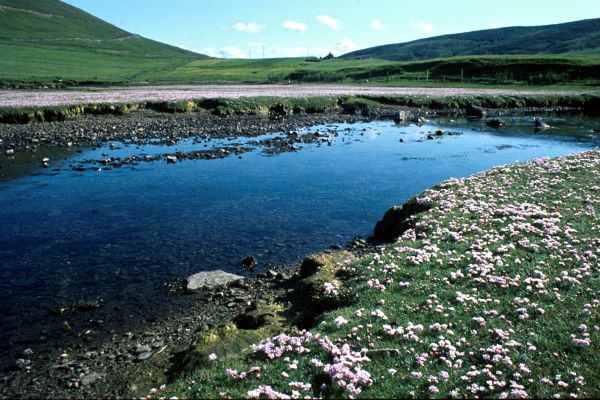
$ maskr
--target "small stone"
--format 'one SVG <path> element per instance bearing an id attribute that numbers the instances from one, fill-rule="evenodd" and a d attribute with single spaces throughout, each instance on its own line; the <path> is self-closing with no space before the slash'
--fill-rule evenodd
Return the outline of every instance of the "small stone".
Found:
<path id="1" fill-rule="evenodd" d="M 151 347 L 147 345 L 138 345 L 135 350 L 135 353 L 139 354 L 142 353 L 151 351 Z"/>
<path id="2" fill-rule="evenodd" d="M 176 156 L 168 155 L 170 156 L 166 156 L 166 160 L 168 164 L 173 164 L 177 162 L 177 158 Z"/>
<path id="3" fill-rule="evenodd" d="M 385 348 L 383 349 L 379 349 L 369 350 L 367 353 L 367 357 L 371 358 L 372 359 L 382 358 L 393 357 L 400 357 L 401 353 L 399 349 L 391 348 Z"/>
<path id="4" fill-rule="evenodd" d="M 71 328 L 67 321 L 65 321 L 62 323 L 61 330 L 66 333 L 72 330 L 71 329 Z"/>
<path id="5" fill-rule="evenodd" d="M 80 380 L 82 386 L 87 386 L 93 383 L 102 378 L 102 374 L 94 372 L 81 378 Z"/>
<path id="6" fill-rule="evenodd" d="M 31 361 L 26 359 L 20 358 L 16 360 L 15 364 L 17 368 L 23 370 L 29 368 L 31 364 Z"/>
<path id="7" fill-rule="evenodd" d="M 278 272 L 272 269 L 269 269 L 267 272 L 268 277 L 272 279 L 276 279 L 281 275 Z"/>
<path id="8" fill-rule="evenodd" d="M 151 343 L 151 347 L 154 348 L 154 349 L 163 347 L 164 343 L 162 340 L 160 340 Z"/>
<path id="9" fill-rule="evenodd" d="M 152 351 L 146 351 L 148 352 L 144 352 L 137 355 L 136 360 L 137 361 L 142 361 L 147 359 L 153 355 L 155 353 Z"/>
<path id="10" fill-rule="evenodd" d="M 6 155 L 14 155 L 14 149 L 7 149 L 5 152 Z"/>
<path id="11" fill-rule="evenodd" d="M 31 348 L 28 348 L 24 349 L 22 353 L 23 357 L 28 357 L 34 354 L 33 350 Z"/>

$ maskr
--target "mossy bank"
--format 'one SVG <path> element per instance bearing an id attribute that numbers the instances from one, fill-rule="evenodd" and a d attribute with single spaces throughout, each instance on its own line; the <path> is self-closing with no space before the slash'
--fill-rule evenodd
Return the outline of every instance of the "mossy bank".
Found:
<path id="1" fill-rule="evenodd" d="M 70 120 L 87 115 L 124 115 L 140 110 L 151 110 L 163 113 L 208 113 L 219 116 L 242 115 L 273 115 L 316 114 L 330 112 L 339 112 L 349 114 L 375 115 L 382 110 L 392 110 L 398 107 L 407 107 L 462 112 L 472 106 L 494 109 L 546 109 L 557 108 L 580 109 L 596 115 L 600 112 L 600 96 L 591 94 L 567 94 L 561 95 L 541 94 L 539 95 L 470 95 L 448 96 L 405 96 L 383 95 L 335 96 L 308 97 L 304 98 L 253 97 L 234 99 L 191 99 L 180 101 L 158 101 L 106 104 L 81 104 L 46 107 L 0 107 L 0 123 L 11 124 L 26 124 L 34 122 L 50 122 Z"/>

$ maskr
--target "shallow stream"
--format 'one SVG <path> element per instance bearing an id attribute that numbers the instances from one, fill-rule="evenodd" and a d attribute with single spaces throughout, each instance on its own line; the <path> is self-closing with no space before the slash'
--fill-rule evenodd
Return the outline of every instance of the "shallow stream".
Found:
<path id="1" fill-rule="evenodd" d="M 552 128 L 535 134 L 532 115 L 503 117 L 508 126 L 498 129 L 487 127 L 484 122 L 439 117 L 422 126 L 396 125 L 391 121 L 314 126 L 297 132 L 300 136 L 321 138 L 278 152 L 265 144 L 285 134 L 215 140 L 191 139 L 168 145 L 159 142 L 145 144 L 107 143 L 101 149 L 65 150 L 60 159 L 50 161 L 51 167 L 0 184 L 0 367 L 11 365 L 15 351 L 38 346 L 58 346 L 62 340 L 76 340 L 80 333 L 93 328 L 99 337 L 112 330 L 125 331 L 137 323 L 160 318 L 191 300 L 166 294 L 165 283 L 204 270 L 220 269 L 239 274 L 254 275 L 240 267 L 241 258 L 250 254 L 258 259 L 258 273 L 271 264 L 289 264 L 309 253 L 343 245 L 357 235 L 367 237 L 387 209 L 450 177 L 465 177 L 494 166 L 547 156 L 551 157 L 592 149 L 600 145 L 599 120 L 573 116 L 547 115 L 543 118 Z M 184 159 L 168 165 L 163 156 L 224 147 L 240 147 L 251 150 L 213 159 Z M 99 309 L 74 316 L 56 315 L 53 311 L 79 300 L 102 300 Z M 104 159 L 133 157 L 139 161 L 110 169 Z M 73 329 L 66 334 L 60 329 L 66 319 Z M 89 320 L 104 320 L 100 328 Z M 434 135 L 440 129 L 444 136 Z"/>

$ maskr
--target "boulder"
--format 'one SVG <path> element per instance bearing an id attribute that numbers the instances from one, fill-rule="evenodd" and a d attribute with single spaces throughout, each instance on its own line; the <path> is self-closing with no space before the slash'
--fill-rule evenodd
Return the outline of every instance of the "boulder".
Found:
<path id="1" fill-rule="evenodd" d="M 420 203 L 415 197 L 401 206 L 394 206 L 387 211 L 381 220 L 377 222 L 374 231 L 374 235 L 370 239 L 373 243 L 392 242 L 406 231 L 414 226 L 415 215 L 429 210 L 433 207 L 427 203 Z"/>
<path id="2" fill-rule="evenodd" d="M 217 270 L 215 271 L 207 271 L 194 274 L 190 276 L 186 279 L 186 290 L 191 293 L 207 290 L 215 290 L 232 284 L 241 282 L 244 278 L 241 276 L 225 272 L 221 270 Z"/>

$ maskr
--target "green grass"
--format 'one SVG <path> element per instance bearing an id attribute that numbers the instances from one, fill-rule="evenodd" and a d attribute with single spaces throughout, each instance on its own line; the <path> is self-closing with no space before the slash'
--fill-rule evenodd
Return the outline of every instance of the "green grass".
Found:
<path id="1" fill-rule="evenodd" d="M 394 62 L 374 59 L 360 60 L 346 60 L 342 59 L 313 61 L 297 58 L 254 60 L 226 59 L 195 59 L 189 56 L 175 57 L 155 52 L 150 56 L 139 57 L 139 53 L 144 51 L 144 46 L 134 40 L 107 43 L 103 48 L 94 49 L 86 48 L 87 44 L 64 43 L 62 48 L 60 41 L 51 45 L 41 43 L 27 44 L 0 41 L 0 51 L 4 54 L 0 61 L 0 81 L 8 83 L 51 83 L 60 79 L 74 83 L 115 83 L 132 84 L 144 82 L 169 83 L 300 83 L 396 86 L 469 87 L 503 86 L 518 88 L 535 86 L 541 88 L 590 88 L 600 84 L 600 56 L 505 56 L 463 57 L 431 60 L 424 62 Z"/>
<path id="2" fill-rule="evenodd" d="M 348 377 L 359 372 L 364 379 L 356 383 L 356 397 L 381 398 L 511 397 L 526 393 L 529 397 L 576 396 L 591 398 L 600 397 L 600 361 L 599 236 L 600 152 L 594 151 L 552 160 L 538 160 L 522 165 L 500 167 L 467 179 L 448 181 L 417 196 L 417 202 L 433 205 L 432 209 L 417 215 L 413 226 L 396 241 L 343 266 L 336 276 L 351 303 L 323 314 L 312 328 L 313 339 L 296 331 L 262 343 L 275 347 L 285 342 L 292 346 L 271 358 L 263 350 L 247 348 L 234 356 L 216 353 L 216 361 L 205 360 L 201 369 L 189 369 L 156 395 L 183 398 L 244 397 L 262 385 L 288 396 L 298 389 L 302 396 L 349 397 L 350 391 L 326 373 L 327 365 L 345 360 Z M 229 377 L 225 370 L 250 371 L 244 379 Z M 311 384 L 303 389 L 296 388 L 292 382 Z M 298 343 L 289 343 L 289 337 L 297 337 Z"/>

